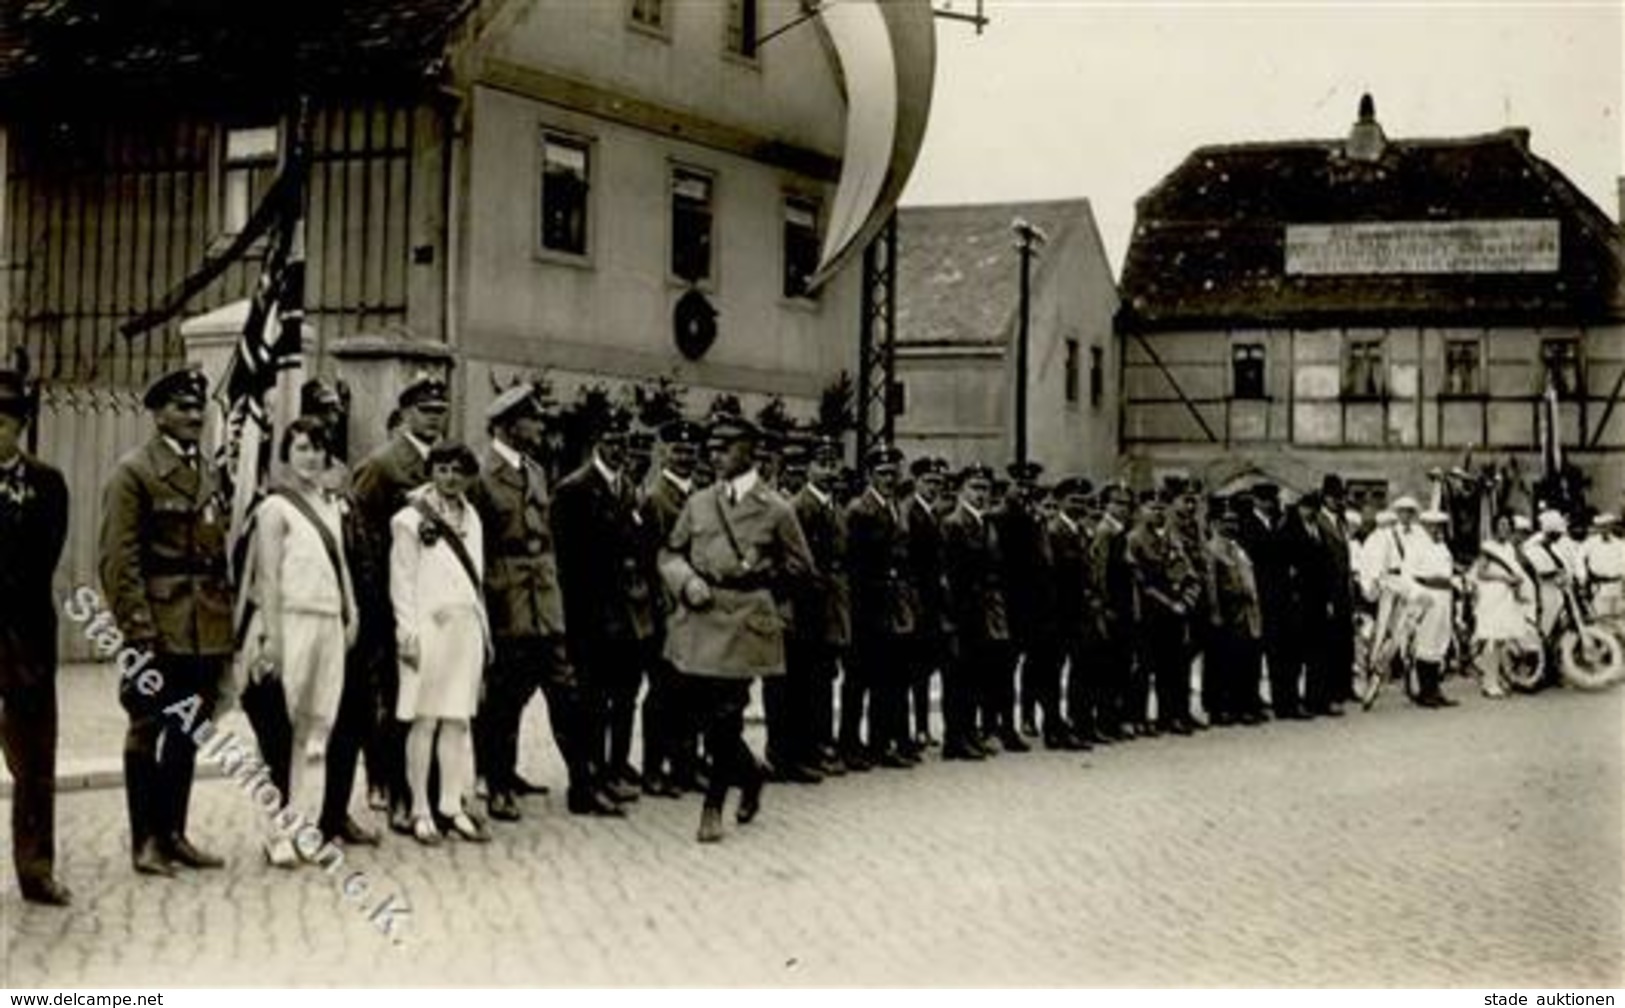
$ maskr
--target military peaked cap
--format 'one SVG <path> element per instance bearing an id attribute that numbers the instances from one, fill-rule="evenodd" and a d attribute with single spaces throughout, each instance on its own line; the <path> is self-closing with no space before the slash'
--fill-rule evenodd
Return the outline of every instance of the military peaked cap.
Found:
<path id="1" fill-rule="evenodd" d="M 20 373 L 10 370 L 0 370 L 0 412 L 21 419 L 25 418 L 32 413 L 34 403 L 23 377 Z"/>
<path id="2" fill-rule="evenodd" d="M 426 405 L 447 405 L 449 401 L 448 386 L 444 379 L 425 373 L 420 374 L 400 392 L 397 402 L 398 408 L 404 409 Z"/>
<path id="3" fill-rule="evenodd" d="M 865 465 L 871 468 L 887 465 L 901 465 L 904 459 L 903 453 L 893 445 L 885 442 L 872 446 L 865 457 Z"/>
<path id="4" fill-rule="evenodd" d="M 175 401 L 201 407 L 206 399 L 208 381 L 197 366 L 189 366 L 168 373 L 159 377 L 148 386 L 143 396 L 143 405 L 150 410 L 156 410 Z"/>
<path id="5" fill-rule="evenodd" d="M 508 389 L 501 394 L 486 408 L 485 415 L 488 422 L 497 423 L 512 419 L 517 419 L 526 415 L 541 416 L 541 405 L 535 394 L 535 387 L 527 382 L 522 382 Z"/>
<path id="6" fill-rule="evenodd" d="M 705 430 L 697 424 L 686 419 L 679 418 L 668 422 L 659 428 L 659 437 L 662 443 L 670 445 L 698 445 L 704 442 L 706 434 Z"/>

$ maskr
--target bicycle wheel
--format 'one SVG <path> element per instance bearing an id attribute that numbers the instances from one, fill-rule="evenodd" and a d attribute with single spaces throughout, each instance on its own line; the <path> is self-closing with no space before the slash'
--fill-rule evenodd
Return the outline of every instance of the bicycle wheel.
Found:
<path id="1" fill-rule="evenodd" d="M 1520 647 L 1515 645 L 1504 648 L 1501 668 L 1503 675 L 1512 688 L 1521 692 L 1534 692 L 1539 688 L 1545 677 L 1545 660 L 1544 649 L 1538 646 Z"/>
<path id="2" fill-rule="evenodd" d="M 1566 682 L 1580 689 L 1600 689 L 1612 684 L 1621 676 L 1625 658 L 1620 642 L 1617 638 L 1593 626 L 1585 625 L 1574 631 L 1567 631 L 1559 641 L 1560 670 Z"/>

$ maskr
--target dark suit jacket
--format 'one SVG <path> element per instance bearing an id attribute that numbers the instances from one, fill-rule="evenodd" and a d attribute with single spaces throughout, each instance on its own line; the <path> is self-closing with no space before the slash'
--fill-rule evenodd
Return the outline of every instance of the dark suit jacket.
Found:
<path id="1" fill-rule="evenodd" d="M 353 575 L 361 619 L 361 634 L 368 640 L 394 640 L 394 615 L 389 596 L 389 556 L 392 536 L 390 520 L 407 504 L 407 494 L 431 478 L 424 458 L 402 432 L 398 431 L 391 439 L 373 451 L 354 471 L 350 494 L 353 519 L 350 528 L 355 533 L 351 553 Z"/>
<path id="2" fill-rule="evenodd" d="M 1314 626 L 1331 619 L 1333 603 L 1333 583 L 1337 573 L 1332 565 L 1330 549 L 1317 521 L 1311 522 L 1312 530 L 1295 514 L 1288 518 L 1282 532 L 1283 547 L 1290 567 L 1296 614 L 1303 623 Z"/>
<path id="3" fill-rule="evenodd" d="M 793 635 L 796 639 L 841 647 L 851 642 L 851 597 L 847 566 L 847 533 L 844 516 L 834 500 L 825 503 L 819 500 L 810 488 L 804 486 L 790 501 L 791 508 L 800 526 L 812 558 L 815 573 L 799 584 L 794 603 Z"/>
<path id="4" fill-rule="evenodd" d="M 1347 535 L 1340 517 L 1333 519 L 1323 509 L 1317 513 L 1316 518 L 1321 534 L 1321 542 L 1326 554 L 1328 601 L 1331 607 L 1334 618 L 1350 618 L 1353 610 L 1353 583 L 1351 569 L 1351 557 Z"/>
<path id="5" fill-rule="evenodd" d="M 68 519 L 68 492 L 61 472 L 26 454 L 21 457 L 23 501 L 0 499 L 0 600 L 0 691 L 43 684 L 54 676 L 56 664 L 56 607 L 51 581 L 65 542 Z"/>
<path id="6" fill-rule="evenodd" d="M 944 561 L 948 591 L 948 606 L 961 649 L 1009 640 L 1009 632 L 1001 562 L 986 515 L 979 519 L 960 506 L 942 522 Z"/>
<path id="7" fill-rule="evenodd" d="M 1283 526 L 1272 528 L 1254 511 L 1248 511 L 1240 520 L 1238 541 L 1253 564 L 1265 634 L 1272 638 L 1290 631 L 1296 619 L 1296 603 L 1288 534 Z"/>
<path id="8" fill-rule="evenodd" d="M 562 635 L 566 626 L 543 471 L 520 456 L 524 471 L 513 466 L 493 449 L 486 459 L 479 481 L 471 488 L 470 498 L 480 514 L 484 534 L 485 594 L 492 633 L 496 638 L 531 638 Z"/>
<path id="9" fill-rule="evenodd" d="M 923 504 L 917 496 L 911 497 L 904 515 L 911 574 L 919 610 L 918 631 L 928 634 L 946 634 L 952 631 L 952 621 L 947 610 L 947 588 L 941 519 Z"/>
<path id="10" fill-rule="evenodd" d="M 233 603 L 225 546 L 226 521 L 213 473 L 206 463 L 192 469 L 162 438 L 156 437 L 119 460 L 105 488 L 99 554 L 101 582 L 120 629 L 128 641 L 155 642 L 158 653 L 182 656 L 225 656 L 234 651 Z"/>
<path id="11" fill-rule="evenodd" d="M 900 635 L 912 633 L 917 623 L 913 589 L 910 582 L 907 542 L 901 523 L 875 493 L 866 490 L 847 506 L 846 519 L 848 538 L 848 560 L 851 582 L 853 632 L 857 639 L 875 635 Z"/>
<path id="12" fill-rule="evenodd" d="M 1090 549 L 1091 580 L 1097 605 L 1097 625 L 1103 637 L 1115 643 L 1125 643 L 1132 637 L 1138 616 L 1138 603 L 1133 570 L 1129 563 L 1127 549 L 1127 529 L 1104 521 L 1097 527 Z"/>
<path id="13" fill-rule="evenodd" d="M 1011 639 L 1024 644 L 1053 631 L 1054 605 L 1051 561 L 1044 520 L 1033 506 L 1011 503 L 1004 507 L 994 520 L 1000 537 Z"/>
<path id="14" fill-rule="evenodd" d="M 573 658 L 584 664 L 601 659 L 604 649 L 636 643 L 654 631 L 646 610 L 640 619 L 639 609 L 649 605 L 649 588 L 641 568 L 637 543 L 637 528 L 632 517 L 633 502 L 623 473 L 620 490 L 614 489 L 590 460 L 563 480 L 554 492 L 551 520 L 564 599 L 567 634 Z M 635 597 L 641 586 L 642 599 Z"/>
<path id="15" fill-rule="evenodd" d="M 1048 524 L 1056 631 L 1062 640 L 1073 642 L 1093 636 L 1097 630 L 1092 588 L 1088 536 L 1081 524 L 1071 526 L 1058 514 Z"/>

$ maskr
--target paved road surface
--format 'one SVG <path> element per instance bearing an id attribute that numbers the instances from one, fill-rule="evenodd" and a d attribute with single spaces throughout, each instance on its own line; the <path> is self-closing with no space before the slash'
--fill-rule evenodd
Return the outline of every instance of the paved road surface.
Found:
<path id="1" fill-rule="evenodd" d="M 1625 693 L 1555 692 L 1496 704 L 1471 697 L 1457 711 L 1422 712 L 1389 695 L 1372 714 L 1130 743 L 1085 755 L 1044 753 L 868 774 L 814 787 L 771 787 L 762 819 L 711 848 L 693 843 L 698 801 L 642 801 L 624 823 L 568 817 L 558 796 L 528 800 L 525 823 L 498 827 L 494 844 L 424 850 L 401 838 L 348 858 L 381 895 L 398 889 L 412 906 L 398 944 L 388 941 L 317 872 L 275 873 L 259 859 L 248 797 L 224 780 L 198 786 L 193 834 L 233 859 L 227 871 L 166 880 L 137 879 L 128 868 L 121 791 L 65 794 L 59 811 L 63 874 L 80 898 L 68 913 L 24 906 L 10 886 L 0 900 L 0 983 L 14 986 L 612 984 L 1512 985 L 1565 987 L 1625 984 L 1621 743 Z M 544 722 L 533 704 L 523 758 L 527 772 L 559 785 L 563 774 L 536 731 Z"/>

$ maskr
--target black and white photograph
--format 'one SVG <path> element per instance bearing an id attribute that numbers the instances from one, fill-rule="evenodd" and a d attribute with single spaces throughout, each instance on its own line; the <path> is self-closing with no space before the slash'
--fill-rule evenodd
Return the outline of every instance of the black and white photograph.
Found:
<path id="1" fill-rule="evenodd" d="M 1561 0 L 0 0 L 0 834 L 14 869 L 0 887 L 0 986 L 57 1004 L 160 1005 L 302 988 L 391 989 L 700 988 L 1102 989 L 1190 1003 L 1213 991 L 1390 989 L 1414 1003 L 1612 1005 L 1625 980 L 1625 1 Z"/>

